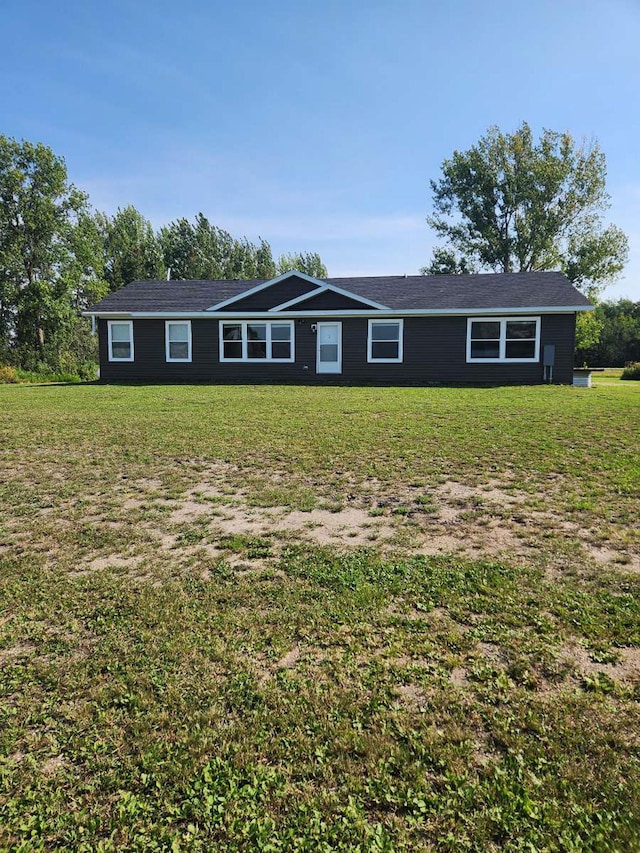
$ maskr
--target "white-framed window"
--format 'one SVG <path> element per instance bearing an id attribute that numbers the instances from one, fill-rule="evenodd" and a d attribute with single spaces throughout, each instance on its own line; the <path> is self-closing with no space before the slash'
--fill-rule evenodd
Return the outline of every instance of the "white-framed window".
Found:
<path id="1" fill-rule="evenodd" d="M 116 362 L 133 362 L 134 356 L 133 322 L 125 320 L 114 320 L 107 322 L 108 332 L 108 355 L 109 361 Z"/>
<path id="2" fill-rule="evenodd" d="M 467 362 L 499 363 L 520 362 L 539 362 L 540 342 L 540 317 L 481 317 L 467 319 Z"/>
<path id="3" fill-rule="evenodd" d="M 166 362 L 191 362 L 192 358 L 192 346 L 191 321 L 165 321 L 165 336 Z"/>
<path id="4" fill-rule="evenodd" d="M 380 363 L 403 362 L 403 320 L 369 319 L 368 325 L 367 361 Z"/>
<path id="5" fill-rule="evenodd" d="M 220 349 L 220 361 L 255 362 L 271 361 L 282 362 L 294 362 L 294 321 L 229 321 L 220 321 L 219 327 Z"/>

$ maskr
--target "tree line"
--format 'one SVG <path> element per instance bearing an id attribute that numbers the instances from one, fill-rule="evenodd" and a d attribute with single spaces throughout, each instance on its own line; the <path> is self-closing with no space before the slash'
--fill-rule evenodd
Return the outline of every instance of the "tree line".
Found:
<path id="1" fill-rule="evenodd" d="M 131 204 L 112 215 L 92 210 L 87 195 L 69 182 L 66 165 L 49 147 L 0 135 L 0 362 L 31 370 L 55 370 L 95 376 L 96 343 L 87 320 L 79 314 L 108 294 L 137 279 L 268 279 L 294 268 L 316 277 L 327 277 L 327 271 L 317 252 L 294 252 L 274 258 L 269 243 L 261 238 L 256 244 L 245 237 L 236 238 L 198 213 L 193 222 L 183 217 L 157 229 Z"/>

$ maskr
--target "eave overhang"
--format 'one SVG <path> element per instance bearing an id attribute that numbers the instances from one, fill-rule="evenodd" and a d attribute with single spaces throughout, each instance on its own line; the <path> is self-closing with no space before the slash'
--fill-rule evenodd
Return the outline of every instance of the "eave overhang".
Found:
<path id="1" fill-rule="evenodd" d="M 296 311 L 279 310 L 244 312 L 201 310 L 197 311 L 123 311 L 83 311 L 81 316 L 109 319 L 171 319 L 175 318 L 194 319 L 217 319 L 232 320 L 237 319 L 274 320 L 274 316 L 279 318 L 300 319 L 323 317 L 348 318 L 355 317 L 387 317 L 391 318 L 455 316 L 491 316 L 541 314 L 567 314 L 595 310 L 593 305 L 579 306 L 542 306 L 496 307 L 441 309 L 371 309 Z"/>

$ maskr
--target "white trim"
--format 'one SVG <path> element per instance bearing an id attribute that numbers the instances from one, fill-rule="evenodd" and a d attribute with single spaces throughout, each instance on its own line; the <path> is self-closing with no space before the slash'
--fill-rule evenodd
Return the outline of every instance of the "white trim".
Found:
<path id="1" fill-rule="evenodd" d="M 134 345 L 133 322 L 132 320 L 120 319 L 118 320 L 111 320 L 107 321 L 108 335 L 108 360 L 111 362 L 134 362 Z M 130 331 L 129 335 L 130 351 L 130 357 L 124 358 L 117 358 L 112 355 L 112 325 L 127 325 Z"/>
<path id="2" fill-rule="evenodd" d="M 269 309 L 272 312 L 278 312 L 312 298 L 326 292 L 333 292 L 351 299 L 365 305 L 384 311 L 389 310 L 387 306 L 364 297 L 359 296 L 351 291 L 345 290 L 327 282 L 325 285 L 313 291 L 308 292 L 286 302 Z"/>
<path id="3" fill-rule="evenodd" d="M 283 320 L 270 318 L 247 321 L 242 321 L 231 319 L 219 319 L 219 361 L 226 363 L 293 363 L 295 359 L 295 324 L 293 320 Z M 247 358 L 248 349 L 247 326 L 254 324 L 266 325 L 266 344 L 267 358 Z M 268 356 L 272 346 L 271 329 L 272 325 L 287 325 L 290 329 L 290 348 L 291 356 L 287 358 L 273 358 Z M 224 351 L 223 328 L 224 324 L 241 326 L 242 358 L 225 358 Z"/>
<path id="4" fill-rule="evenodd" d="M 191 321 L 186 319 L 165 320 L 165 356 L 166 362 L 171 363 L 175 362 L 180 363 L 185 363 L 192 362 L 192 336 Z M 188 350 L 188 356 L 185 358 L 174 358 L 170 357 L 170 351 L 169 328 L 172 325 L 186 325 L 188 330 L 187 340 Z"/>
<path id="5" fill-rule="evenodd" d="M 316 374 L 332 374 L 337 375 L 342 373 L 342 321 L 328 321 L 326 322 L 320 322 L 316 324 L 317 345 L 316 346 Z M 320 337 L 320 329 L 325 326 L 338 326 L 338 358 L 336 362 L 337 369 L 320 370 L 320 348 L 321 344 Z"/>
<path id="6" fill-rule="evenodd" d="M 401 318 L 397 319 L 387 318 L 373 318 L 368 320 L 367 351 L 367 362 L 376 364 L 385 363 L 403 363 L 403 321 Z M 380 324 L 398 324 L 399 328 L 398 341 L 398 358 L 372 358 L 372 326 Z"/>
<path id="7" fill-rule="evenodd" d="M 213 305 L 207 311 L 213 311 L 218 310 L 231 304 L 263 290 L 290 277 L 294 276 L 302 279 L 321 287 L 326 285 L 325 281 L 312 277 L 294 270 L 287 272 L 244 291 L 243 292 Z"/>
<path id="8" fill-rule="evenodd" d="M 514 315 L 527 316 L 532 313 L 539 314 L 567 314 L 594 310 L 594 306 L 540 306 L 497 308 L 427 309 L 390 309 L 380 310 L 379 317 L 403 318 L 409 316 L 464 316 L 483 317 L 490 311 L 492 316 Z M 136 318 L 145 319 L 202 318 L 215 319 L 219 318 L 234 319 L 273 319 L 273 312 L 245 312 L 181 311 L 121 311 L 83 311 L 81 316 L 115 319 L 125 319 Z M 314 317 L 334 317 L 338 318 L 370 316 L 371 310 L 340 309 L 336 310 L 317 310 L 309 313 Z M 284 318 L 301 318 L 301 312 L 283 312 L 277 313 Z"/>
<path id="9" fill-rule="evenodd" d="M 466 350 L 466 363 L 508 363 L 537 363 L 540 359 L 541 316 L 522 315 L 505 317 L 493 315 L 481 317 L 469 317 L 467 321 Z M 506 358 L 506 324 L 512 321 L 523 322 L 536 322 L 535 353 L 534 358 Z M 498 322 L 500 325 L 499 348 L 499 358 L 475 358 L 471 356 L 471 330 L 473 322 Z"/>

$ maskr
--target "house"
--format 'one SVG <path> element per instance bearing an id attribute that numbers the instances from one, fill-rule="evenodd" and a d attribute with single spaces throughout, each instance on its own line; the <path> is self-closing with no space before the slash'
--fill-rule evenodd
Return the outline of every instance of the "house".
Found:
<path id="1" fill-rule="evenodd" d="M 171 281 L 134 281 L 84 313 L 98 321 L 101 379 L 111 380 L 247 382 L 360 383 L 485 383 L 510 384 L 572 381 L 576 314 L 593 308 L 585 297 L 558 272 L 465 275 L 363 277 L 318 279 L 294 271 L 269 280 Z"/>

